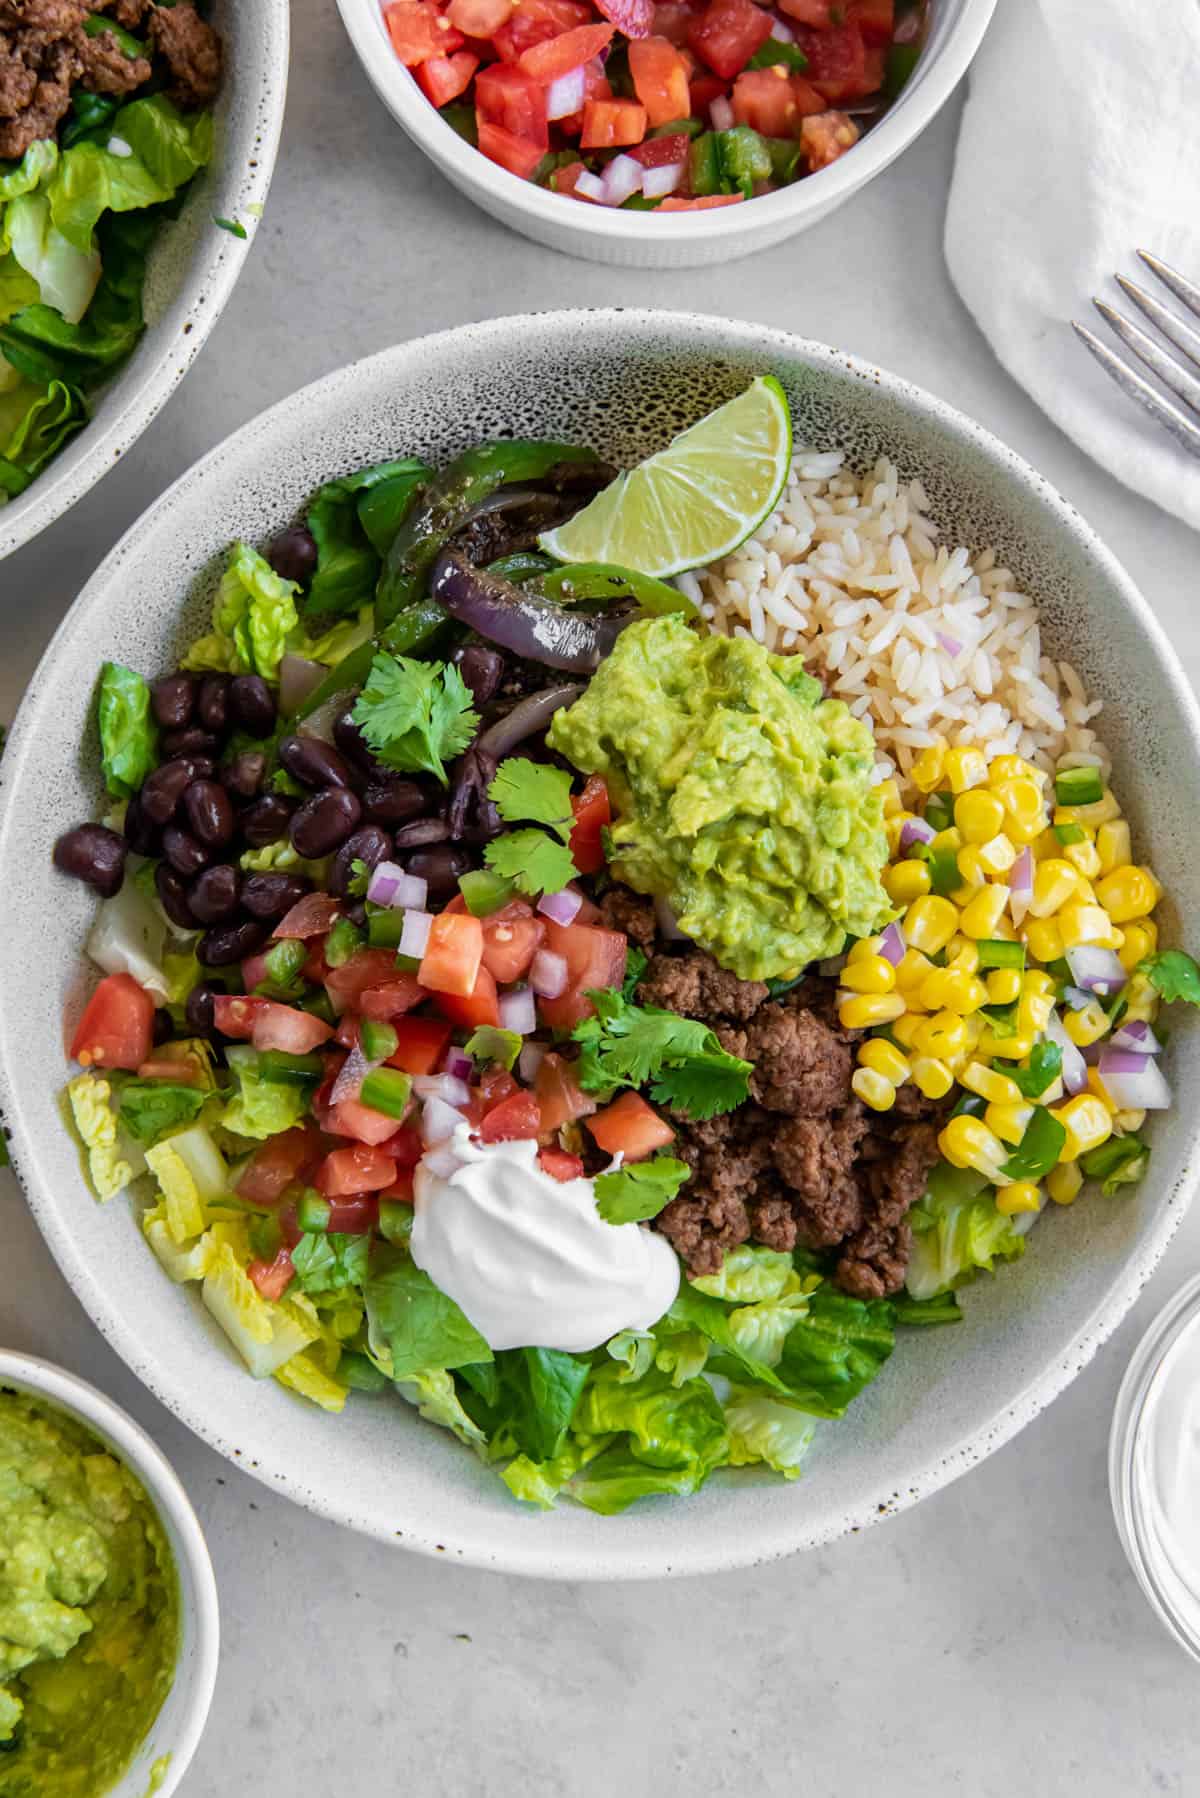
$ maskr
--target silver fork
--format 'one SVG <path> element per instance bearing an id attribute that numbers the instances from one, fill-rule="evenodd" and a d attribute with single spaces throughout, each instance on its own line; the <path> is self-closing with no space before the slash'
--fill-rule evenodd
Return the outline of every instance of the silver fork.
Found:
<path id="1" fill-rule="evenodd" d="M 1073 319 L 1071 326 L 1100 365 L 1127 395 L 1136 401 L 1192 455 L 1200 459 L 1200 379 L 1186 364 L 1200 372 L 1200 333 L 1138 285 L 1119 274 L 1115 277 L 1121 289 L 1181 354 L 1183 361 L 1165 351 L 1154 337 L 1097 297 L 1092 302 L 1119 339 L 1184 405 L 1177 406 L 1083 325 Z M 1195 318 L 1200 319 L 1200 287 L 1145 250 L 1137 250 L 1138 257 Z"/>

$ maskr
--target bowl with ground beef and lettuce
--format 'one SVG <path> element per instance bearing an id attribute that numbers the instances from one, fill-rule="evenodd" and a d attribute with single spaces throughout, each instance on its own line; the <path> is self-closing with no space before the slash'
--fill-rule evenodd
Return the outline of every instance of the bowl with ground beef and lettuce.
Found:
<path id="1" fill-rule="evenodd" d="M 0 7 L 0 557 L 23 545 L 87 491 L 137 437 L 197 356 L 236 281 L 265 203 L 286 93 L 289 14 L 281 0 L 249 9 L 203 0 L 5 0 Z"/>

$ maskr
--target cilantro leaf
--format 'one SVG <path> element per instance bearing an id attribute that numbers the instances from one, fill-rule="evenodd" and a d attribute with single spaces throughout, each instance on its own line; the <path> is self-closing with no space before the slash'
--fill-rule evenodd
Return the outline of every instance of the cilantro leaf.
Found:
<path id="1" fill-rule="evenodd" d="M 1020 1142 L 1001 1169 L 1005 1182 L 1038 1181 L 1053 1168 L 1059 1160 L 1066 1138 L 1065 1126 L 1044 1107 L 1037 1106 Z"/>
<path id="2" fill-rule="evenodd" d="M 364 1235 L 336 1233 L 324 1234 L 306 1232 L 292 1250 L 291 1259 L 301 1289 L 308 1294 L 332 1292 L 348 1285 L 361 1286 L 368 1276 L 370 1238 Z"/>
<path id="3" fill-rule="evenodd" d="M 575 822 L 570 796 L 571 776 L 564 770 L 522 758 L 508 758 L 500 766 L 487 791 L 506 822 L 529 821 L 546 825 L 565 843 L 569 841 Z"/>
<path id="4" fill-rule="evenodd" d="M 511 1071 L 517 1060 L 523 1044 L 523 1038 L 515 1032 L 488 1025 L 482 1025 L 475 1030 L 465 1045 L 465 1052 L 475 1060 L 494 1062 Z"/>
<path id="5" fill-rule="evenodd" d="M 630 1165 L 597 1175 L 594 1183 L 597 1207 L 601 1217 L 613 1226 L 654 1218 L 676 1195 L 692 1172 L 686 1163 L 667 1156 L 657 1156 L 649 1161 Z"/>
<path id="6" fill-rule="evenodd" d="M 372 870 L 363 859 L 355 857 L 351 862 L 351 872 L 346 890 L 349 897 L 365 897 L 371 878 Z"/>
<path id="7" fill-rule="evenodd" d="M 1172 949 L 1149 955 L 1138 965 L 1137 972 L 1145 976 L 1166 1001 L 1183 1000 L 1194 1005 L 1200 1005 L 1200 968 L 1194 959 L 1183 951 Z"/>
<path id="8" fill-rule="evenodd" d="M 622 988 L 622 997 L 628 1002 L 633 1000 L 636 989 L 641 980 L 650 959 L 640 948 L 632 945 L 628 948 L 625 977 Z"/>
<path id="9" fill-rule="evenodd" d="M 497 874 L 514 881 L 521 891 L 529 895 L 557 892 L 565 888 L 578 872 L 568 848 L 533 827 L 512 832 L 489 843 L 485 850 L 486 864 Z"/>
<path id="10" fill-rule="evenodd" d="M 1043 1041 L 1036 1044 L 1030 1054 L 1028 1068 L 1010 1067 L 1007 1071 L 1024 1097 L 1034 1099 L 1039 1098 L 1061 1073 L 1062 1063 L 1062 1047 L 1055 1043 Z"/>
<path id="11" fill-rule="evenodd" d="M 744 1102 L 748 1095 L 748 1073 L 751 1065 L 729 1054 L 718 1046 L 716 1052 L 692 1056 L 679 1066 L 665 1068 L 654 1081 L 650 1091 L 654 1099 L 686 1113 L 692 1120 L 701 1121 L 733 1109 Z"/>
<path id="12" fill-rule="evenodd" d="M 650 1085 L 653 1098 L 678 1107 L 699 1122 L 742 1104 L 748 1096 L 751 1064 L 727 1053 L 709 1026 L 658 1008 L 636 1006 L 611 989 L 589 991 L 597 1015 L 577 1026 L 572 1037 L 580 1044 L 579 1079 L 584 1091 L 609 1093 L 622 1086 L 636 1087 Z"/>
<path id="13" fill-rule="evenodd" d="M 370 748 L 390 768 L 403 772 L 432 772 L 445 785 L 449 784 L 445 764 L 467 749 L 480 722 L 471 695 L 456 666 L 440 663 L 424 663 L 380 652 L 375 657 L 367 680 L 352 714 Z"/>

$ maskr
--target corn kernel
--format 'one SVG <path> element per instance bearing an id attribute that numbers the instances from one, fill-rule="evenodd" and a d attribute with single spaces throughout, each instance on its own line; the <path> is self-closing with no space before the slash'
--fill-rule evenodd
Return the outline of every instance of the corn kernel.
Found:
<path id="1" fill-rule="evenodd" d="M 1100 1040 L 1109 1030 L 1109 1020 L 1103 1009 L 1095 999 L 1090 999 L 1086 1005 L 1076 1010 L 1065 1009 L 1063 1019 L 1063 1026 L 1071 1041 L 1081 1048 Z"/>
<path id="2" fill-rule="evenodd" d="M 915 759 L 911 772 L 912 781 L 919 791 L 928 794 L 936 790 L 941 781 L 945 762 L 946 744 L 940 740 L 939 743 L 926 749 Z"/>
<path id="3" fill-rule="evenodd" d="M 912 1078 L 919 1090 L 929 1099 L 937 1100 L 947 1096 L 953 1084 L 953 1073 L 943 1060 L 926 1056 L 917 1056 L 912 1063 Z"/>
<path id="4" fill-rule="evenodd" d="M 1065 861 L 1055 857 L 1039 863 L 1034 874 L 1033 896 L 1028 909 L 1034 918 L 1044 918 L 1056 913 L 1077 894 L 1079 878 L 1075 869 Z"/>
<path id="5" fill-rule="evenodd" d="M 878 938 L 870 937 L 856 940 L 851 946 L 847 954 L 847 965 L 858 963 L 875 957 L 878 953 Z"/>
<path id="6" fill-rule="evenodd" d="M 1023 971 L 1021 978 L 1022 991 L 1029 994 L 1054 998 L 1057 990 L 1055 981 L 1042 969 L 1033 968 Z"/>
<path id="7" fill-rule="evenodd" d="M 859 1067 L 851 1077 L 851 1089 L 864 1103 L 877 1112 L 884 1112 L 892 1108 L 895 1102 L 895 1088 L 885 1077 L 869 1068 Z"/>
<path id="8" fill-rule="evenodd" d="M 1157 1015 L 1159 1002 L 1157 992 L 1146 977 L 1135 972 L 1125 989 L 1124 996 L 1126 1003 L 1124 1018 L 1128 1022 L 1141 1021 L 1153 1023 Z"/>
<path id="9" fill-rule="evenodd" d="M 957 855 L 958 851 L 963 847 L 963 839 L 960 831 L 954 825 L 936 833 L 930 842 L 929 848 L 934 852 L 953 852 Z"/>
<path id="10" fill-rule="evenodd" d="M 895 966 L 881 955 L 872 955 L 847 963 L 840 976 L 843 987 L 857 993 L 872 994 L 885 994 L 891 992 L 896 984 Z"/>
<path id="11" fill-rule="evenodd" d="M 1099 903 L 1114 923 L 1121 924 L 1141 919 L 1151 912 L 1157 902 L 1156 884 L 1144 868 L 1126 865 L 1109 873 L 1097 884 L 1096 895 Z"/>
<path id="12" fill-rule="evenodd" d="M 902 813 L 883 819 L 883 825 L 889 858 L 896 859 L 908 852 L 901 849 L 900 840 L 904 824 L 913 814 Z"/>
<path id="13" fill-rule="evenodd" d="M 910 1011 L 896 1020 L 889 1027 L 892 1034 L 905 1050 L 915 1048 L 917 1035 L 924 1021 L 921 1015 Z"/>
<path id="14" fill-rule="evenodd" d="M 981 1034 L 977 1045 L 981 1057 L 1011 1061 L 1021 1061 L 1031 1053 L 1034 1045 L 1034 1036 L 1020 1032 L 1012 1037 L 1000 1037 L 985 1028 Z"/>
<path id="15" fill-rule="evenodd" d="M 886 819 L 903 811 L 897 782 L 892 777 L 879 783 L 877 789 L 881 798 L 883 815 Z"/>
<path id="16" fill-rule="evenodd" d="M 971 844 L 967 844 L 958 853 L 956 858 L 958 870 L 963 882 L 963 889 L 965 893 L 964 904 L 972 895 L 974 890 L 986 884 L 987 876 L 979 849 Z"/>
<path id="17" fill-rule="evenodd" d="M 935 965 L 921 951 L 909 947 L 895 968 L 896 988 L 903 993 L 916 992 Z"/>
<path id="18" fill-rule="evenodd" d="M 960 1084 L 968 1090 L 990 1102 L 1002 1104 L 1015 1104 L 1020 1102 L 1022 1095 L 1015 1081 L 1003 1074 L 978 1062 L 969 1062 L 960 1076 Z"/>
<path id="19" fill-rule="evenodd" d="M 1124 1109 L 1116 1112 L 1113 1119 L 1115 1131 L 1119 1134 L 1133 1133 L 1140 1129 L 1145 1122 L 1146 1114 L 1145 1109 Z"/>
<path id="20" fill-rule="evenodd" d="M 1029 951 L 1040 963 L 1047 964 L 1061 959 L 1064 954 L 1064 946 L 1060 928 L 1057 919 L 1032 919 L 1025 926 L 1025 937 Z"/>
<path id="21" fill-rule="evenodd" d="M 1096 846 L 1100 864 L 1100 872 L 1107 875 L 1117 869 L 1129 865 L 1132 861 L 1132 849 L 1130 827 L 1126 821 L 1120 818 L 1101 823 L 1096 834 Z"/>
<path id="22" fill-rule="evenodd" d="M 1065 950 L 1087 944 L 1110 947 L 1113 941 L 1113 924 L 1106 911 L 1099 906 L 1079 901 L 1072 901 L 1063 907 L 1056 920 Z"/>
<path id="23" fill-rule="evenodd" d="M 1008 903 L 1010 889 L 1006 885 L 990 884 L 982 889 L 963 910 L 959 926 L 964 934 L 977 940 L 992 938 Z"/>
<path id="24" fill-rule="evenodd" d="M 949 1162 L 960 1168 L 970 1167 L 990 1178 L 995 1178 L 1007 1158 L 1004 1145 L 982 1121 L 965 1114 L 950 1118 L 938 1137 L 939 1147 Z"/>
<path id="25" fill-rule="evenodd" d="M 958 747 L 948 750 L 944 759 L 945 772 L 953 792 L 958 795 L 978 786 L 987 779 L 987 761 L 979 749 Z"/>
<path id="26" fill-rule="evenodd" d="M 923 1054 L 939 1059 L 950 1060 L 964 1050 L 967 1038 L 963 1019 L 945 1008 L 924 1021 L 916 1038 L 917 1044 Z"/>
<path id="27" fill-rule="evenodd" d="M 986 983 L 989 1003 L 995 1005 L 1006 1005 L 1014 1002 L 1019 998 L 1021 990 L 1021 974 L 1016 968 L 996 969 L 987 972 Z"/>
<path id="28" fill-rule="evenodd" d="M 902 1016 L 905 1010 L 905 1001 L 898 993 L 853 995 L 842 999 L 839 1005 L 839 1020 L 845 1029 L 864 1029 L 891 1023 Z"/>
<path id="29" fill-rule="evenodd" d="M 1017 850 L 1010 840 L 1004 834 L 998 834 L 978 847 L 976 852 L 978 863 L 985 875 L 998 876 L 1009 873 L 1017 858 Z"/>
<path id="30" fill-rule="evenodd" d="M 1062 1105 L 1051 1110 L 1051 1114 L 1062 1123 L 1066 1131 L 1066 1140 L 1059 1159 L 1068 1162 L 1076 1161 L 1080 1155 L 1106 1141 L 1112 1135 L 1112 1117 L 1106 1105 L 1094 1092 L 1088 1091 L 1077 1095 Z"/>
<path id="31" fill-rule="evenodd" d="M 1021 1213 L 1036 1212 L 1041 1209 L 1042 1198 L 1040 1190 L 1036 1183 L 1024 1181 L 1007 1184 L 998 1188 L 996 1194 L 996 1208 L 1004 1215 L 1016 1215 Z"/>
<path id="32" fill-rule="evenodd" d="M 1045 776 L 1024 759 L 1015 755 L 1000 755 L 992 761 L 989 771 L 992 786 L 1015 779 L 1028 779 L 1043 785 Z"/>
<path id="33" fill-rule="evenodd" d="M 909 907 L 903 926 L 905 938 L 909 945 L 928 955 L 939 952 L 954 934 L 959 924 L 959 917 L 955 908 L 947 898 L 931 894 L 920 897 Z"/>
<path id="34" fill-rule="evenodd" d="M 1114 1119 L 1119 1108 L 1117 1103 L 1104 1083 L 1097 1068 L 1093 1067 L 1088 1069 L 1087 1080 L 1087 1088 L 1105 1107 L 1110 1117 Z"/>
<path id="35" fill-rule="evenodd" d="M 1034 1112 L 1034 1106 L 1026 1102 L 1008 1103 L 988 1103 L 984 1116 L 987 1124 L 1001 1140 L 1013 1146 L 1019 1146 L 1024 1136 Z"/>
<path id="36" fill-rule="evenodd" d="M 905 906 L 930 891 L 932 878 L 928 865 L 921 860 L 913 859 L 894 863 L 884 871 L 882 883 L 890 899 L 896 906 Z"/>
<path id="37" fill-rule="evenodd" d="M 956 934 L 947 946 L 945 953 L 949 959 L 946 964 L 949 971 L 958 972 L 968 975 L 977 974 L 979 967 L 979 953 L 977 944 L 971 939 Z"/>
<path id="38" fill-rule="evenodd" d="M 957 968 L 947 968 L 944 972 L 942 991 L 942 1004 L 944 1008 L 952 1011 L 963 1017 L 979 1010 L 987 1001 L 987 992 L 985 984 L 972 974 Z"/>
<path id="39" fill-rule="evenodd" d="M 1005 811 L 1000 800 L 991 791 L 976 789 L 959 792 L 954 807 L 954 821 L 968 844 L 983 844 L 1001 832 Z"/>
<path id="40" fill-rule="evenodd" d="M 1157 928 L 1152 919 L 1145 919 L 1129 925 L 1124 932 L 1124 941 L 1117 952 L 1123 967 L 1127 973 L 1132 973 L 1146 956 L 1156 949 L 1158 937 Z"/>
<path id="41" fill-rule="evenodd" d="M 1046 826 L 1045 809 L 1041 789 L 1034 780 L 1028 777 L 1018 777 L 993 784 L 993 791 L 1005 808 L 1006 833 L 1015 843 L 1031 844 Z"/>
<path id="42" fill-rule="evenodd" d="M 862 1045 L 858 1053 L 859 1064 L 881 1075 L 897 1088 L 910 1077 L 911 1065 L 907 1058 L 891 1043 L 884 1038 L 872 1038 Z"/>
<path id="43" fill-rule="evenodd" d="M 1046 1186 L 1049 1197 L 1057 1204 L 1065 1206 L 1073 1203 L 1082 1187 L 1084 1180 L 1082 1172 L 1075 1162 L 1059 1162 L 1046 1177 Z"/>
<path id="44" fill-rule="evenodd" d="M 1095 843 L 1089 840 L 1083 842 L 1067 845 L 1063 850 L 1063 856 L 1079 874 L 1089 880 L 1097 878 L 1102 873 L 1102 866 Z"/>

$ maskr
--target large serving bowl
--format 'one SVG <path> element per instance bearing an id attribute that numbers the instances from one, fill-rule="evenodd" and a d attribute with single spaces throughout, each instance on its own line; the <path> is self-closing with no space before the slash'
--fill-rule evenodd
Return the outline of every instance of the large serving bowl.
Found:
<path id="1" fill-rule="evenodd" d="M 555 249 L 615 266 L 678 268 L 716 264 L 767 247 L 814 225 L 887 167 L 933 120 L 969 66 L 991 17 L 997 0 L 935 0 L 929 37 L 915 73 L 885 117 L 848 153 L 830 167 L 773 194 L 719 209 L 669 214 L 612 209 L 559 196 L 496 165 L 465 141 L 438 113 L 393 51 L 383 20 L 383 0 L 337 0 L 343 22 L 371 84 L 403 129 L 450 181 L 482 209 L 528 237 Z"/>
<path id="2" fill-rule="evenodd" d="M 777 374 L 790 395 L 799 440 L 842 447 L 859 467 L 885 453 L 923 483 L 946 541 L 993 546 L 1042 606 L 1046 637 L 1105 701 L 1104 725 L 1123 802 L 1181 917 L 1200 912 L 1200 863 L 1193 844 L 1200 807 L 1200 718 L 1195 701 L 1146 603 L 1089 528 L 1035 472 L 974 423 L 899 379 L 827 348 L 753 326 L 685 315 L 600 311 L 497 320 L 397 347 L 328 377 L 253 421 L 178 481 L 133 528 L 83 590 L 34 676 L 0 769 L 0 865 L 9 870 L 7 924 L 0 938 L 0 1095 L 17 1170 L 50 1248 L 95 1322 L 155 1394 L 215 1446 L 266 1482 L 334 1519 L 409 1547 L 508 1570 L 576 1578 L 697 1572 L 759 1562 L 859 1527 L 933 1492 L 1005 1441 L 1073 1378 L 1132 1303 L 1180 1220 L 1197 1170 L 1200 1038 L 1185 1024 L 1171 1038 L 1174 1110 L 1154 1120 L 1150 1175 L 1134 1193 L 1109 1201 L 1097 1195 L 1040 1219 L 1030 1255 L 965 1293 L 966 1323 L 955 1329 L 905 1332 L 893 1360 L 841 1423 L 821 1427 L 805 1476 L 793 1485 L 752 1472 L 719 1474 L 696 1499 L 648 1503 L 612 1520 L 566 1505 L 546 1516 L 522 1509 L 468 1451 L 397 1403 L 354 1399 L 340 1419 L 310 1408 L 273 1383 L 255 1384 L 197 1301 L 163 1276 L 124 1200 L 101 1209 L 88 1194 L 57 1101 L 65 1076 L 62 1013 L 76 1017 L 87 982 L 81 952 L 94 900 L 50 867 L 55 835 L 95 812 L 100 784 L 89 708 L 101 660 L 114 657 L 154 674 L 201 628 L 217 561 L 231 537 L 265 540 L 323 479 L 388 456 L 416 452 L 436 463 L 481 440 L 511 434 L 582 441 L 629 464 L 763 372 Z"/>
<path id="3" fill-rule="evenodd" d="M 216 105 L 216 148 L 212 164 L 192 183 L 179 217 L 163 227 L 151 251 L 145 293 L 146 331 L 131 359 L 109 383 L 92 395 L 92 416 L 88 424 L 22 495 L 0 506 L 0 560 L 30 541 L 92 488 L 138 438 L 194 363 L 229 298 L 252 245 L 274 166 L 286 99 L 289 44 L 289 0 L 216 0 L 211 16 L 225 47 L 225 74 Z M 245 239 L 215 226 L 216 217 L 241 223 Z"/>

